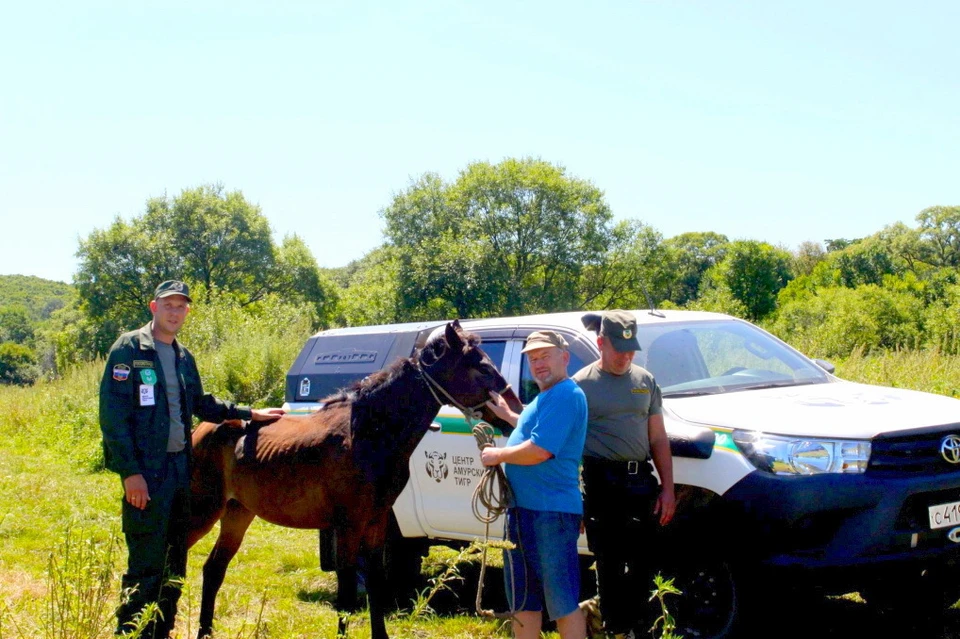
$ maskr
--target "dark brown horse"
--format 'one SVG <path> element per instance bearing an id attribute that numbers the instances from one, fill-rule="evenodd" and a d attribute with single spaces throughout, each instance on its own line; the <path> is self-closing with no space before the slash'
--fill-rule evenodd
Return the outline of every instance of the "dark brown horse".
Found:
<path id="1" fill-rule="evenodd" d="M 509 428 L 484 405 L 491 390 L 501 393 L 517 413 L 523 407 L 493 363 L 478 346 L 479 338 L 464 333 L 456 320 L 411 358 L 401 360 L 347 390 L 326 398 L 322 409 L 309 417 L 285 417 L 271 424 L 247 429 L 204 423 L 193 434 L 192 524 L 187 543 L 191 546 L 221 521 L 220 535 L 203 568 L 203 584 L 198 636 L 211 635 L 215 600 L 229 564 L 241 544 L 245 532 L 255 516 L 286 527 L 336 530 L 338 567 L 338 588 L 336 608 L 341 611 L 356 609 L 356 565 L 362 553 L 367 565 L 367 586 L 373 639 L 388 639 L 384 622 L 386 594 L 382 555 L 391 508 L 409 478 L 409 459 L 444 403 L 457 403 L 461 409 L 480 410 L 485 421 L 505 429 Z M 340 633 L 346 629 L 341 615 Z"/>

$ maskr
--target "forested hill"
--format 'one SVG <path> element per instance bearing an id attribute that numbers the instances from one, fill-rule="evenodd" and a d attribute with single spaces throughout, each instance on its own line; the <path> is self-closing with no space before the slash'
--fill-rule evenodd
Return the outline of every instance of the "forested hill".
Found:
<path id="1" fill-rule="evenodd" d="M 53 281 L 33 276 L 19 275 L 0 275 L 0 309 L 13 306 L 20 306 L 26 309 L 31 319 L 36 321 L 48 318 L 53 311 L 67 305 L 74 292 L 73 286 L 60 282 Z"/>

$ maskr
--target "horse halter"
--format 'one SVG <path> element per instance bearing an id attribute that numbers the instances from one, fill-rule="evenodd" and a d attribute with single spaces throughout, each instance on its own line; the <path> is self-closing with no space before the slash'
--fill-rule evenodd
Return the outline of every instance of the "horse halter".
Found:
<path id="1" fill-rule="evenodd" d="M 476 422 L 482 420 L 482 414 L 480 410 L 485 404 L 486 400 L 474 406 L 469 407 L 461 403 L 457 400 L 438 382 L 427 373 L 426 368 L 418 358 L 416 365 L 418 370 L 427 382 L 427 387 L 440 406 L 448 403 L 461 411 L 468 422 L 472 421 Z M 507 383 L 504 387 L 497 392 L 501 394 L 511 386 Z M 438 390 L 448 401 L 441 400 L 437 393 Z"/>

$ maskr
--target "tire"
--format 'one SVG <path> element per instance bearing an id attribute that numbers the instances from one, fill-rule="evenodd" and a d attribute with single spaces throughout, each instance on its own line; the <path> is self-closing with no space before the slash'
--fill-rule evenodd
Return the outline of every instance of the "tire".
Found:
<path id="1" fill-rule="evenodd" d="M 730 639 L 742 628 L 744 593 L 737 575 L 725 561 L 706 560 L 701 563 L 692 563 L 677 567 L 672 574 L 663 573 L 666 578 L 673 577 L 675 586 L 682 592 L 679 596 L 666 596 L 665 601 L 668 611 L 673 615 L 676 625 L 675 634 L 683 637 L 705 639 Z M 658 605 L 655 600 L 652 605 Z"/>
<path id="2" fill-rule="evenodd" d="M 386 573 L 386 582 L 392 599 L 400 609 L 409 608 L 412 602 L 427 584 L 421 572 L 423 559 L 429 551 L 429 541 L 425 538 L 409 538 L 403 537 L 395 520 L 391 515 L 384 551 L 384 565 Z"/>

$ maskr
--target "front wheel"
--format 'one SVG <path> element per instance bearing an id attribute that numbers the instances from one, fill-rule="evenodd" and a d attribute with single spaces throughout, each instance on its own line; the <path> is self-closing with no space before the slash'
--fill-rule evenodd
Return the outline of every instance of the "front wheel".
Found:
<path id="1" fill-rule="evenodd" d="M 735 574 L 726 562 L 717 560 L 706 560 L 700 563 L 681 566 L 664 572 L 664 577 L 674 579 L 674 586 L 682 592 L 679 596 L 666 595 L 665 604 L 676 623 L 675 635 L 705 639 L 727 639 L 733 636 L 742 619 L 743 594 Z M 656 598 L 652 603 L 656 614 L 660 613 Z"/>

